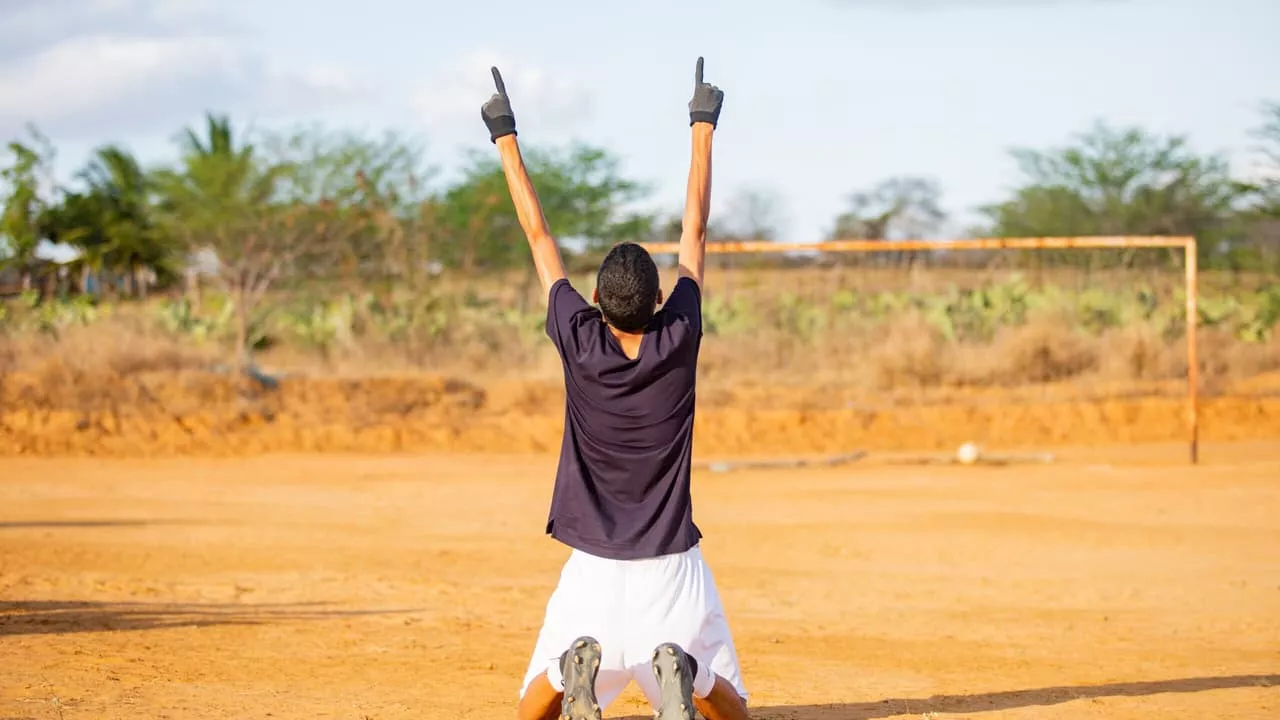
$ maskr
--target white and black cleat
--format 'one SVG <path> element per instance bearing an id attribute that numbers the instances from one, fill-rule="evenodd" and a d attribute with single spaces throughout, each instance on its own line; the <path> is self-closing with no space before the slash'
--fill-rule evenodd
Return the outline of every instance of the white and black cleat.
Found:
<path id="1" fill-rule="evenodd" d="M 561 720 L 601 720 L 602 714 L 595 693 L 595 682 L 602 656 L 600 644 L 592 637 L 584 636 L 577 639 L 564 654 L 561 662 L 564 681 L 564 695 L 562 701 Z"/>
<path id="2" fill-rule="evenodd" d="M 694 720 L 693 687 L 694 670 L 692 660 L 677 644 L 665 643 L 656 648 L 653 657 L 652 666 L 659 688 L 660 700 L 655 715 L 655 720 Z"/>

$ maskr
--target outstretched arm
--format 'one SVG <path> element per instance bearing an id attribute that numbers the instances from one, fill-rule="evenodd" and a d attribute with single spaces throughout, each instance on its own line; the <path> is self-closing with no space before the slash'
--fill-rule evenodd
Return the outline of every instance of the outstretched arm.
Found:
<path id="1" fill-rule="evenodd" d="M 535 267 L 546 296 L 556 281 L 566 276 L 559 248 L 551 234 L 535 190 L 526 168 L 518 145 L 514 115 L 499 71 L 495 66 L 492 71 L 497 91 L 482 107 L 482 116 L 498 149 L 503 169 L 519 222 L 529 244 Z"/>
<path id="2" fill-rule="evenodd" d="M 713 138 L 723 100 L 723 92 L 718 88 L 703 82 L 704 58 L 698 57 L 695 73 L 695 91 L 689 106 L 692 137 L 692 152 L 679 250 L 679 275 L 693 279 L 701 289 L 703 281 L 706 233 L 709 214 L 711 183 L 711 161 Z"/>
<path id="3" fill-rule="evenodd" d="M 547 225 L 538 197 L 526 170 L 515 135 L 511 134 L 496 141 L 510 193 L 522 228 L 529 244 L 534 264 L 545 295 L 556 281 L 565 277 L 566 273 L 558 246 Z"/>
<path id="4" fill-rule="evenodd" d="M 711 155 L 714 127 L 707 123 L 694 123 L 692 131 L 692 155 L 688 180 L 686 202 L 679 248 L 679 275 L 693 279 L 701 287 L 703 280 L 705 253 L 706 230 L 709 214 L 711 183 Z"/>

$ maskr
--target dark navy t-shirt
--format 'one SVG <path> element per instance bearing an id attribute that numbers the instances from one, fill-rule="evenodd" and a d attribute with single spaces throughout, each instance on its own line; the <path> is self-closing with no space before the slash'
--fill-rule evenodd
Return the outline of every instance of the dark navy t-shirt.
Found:
<path id="1" fill-rule="evenodd" d="M 555 283 L 550 291 L 546 331 L 561 355 L 566 389 L 566 412 L 563 442 L 546 531 L 561 542 L 587 553 L 613 559 L 636 559 L 682 552 L 697 544 L 702 535 L 692 520 L 690 480 L 696 368 L 702 333 L 701 300 L 698 284 L 682 277 L 645 331 L 636 360 L 628 358 L 600 315 L 564 278 Z"/>

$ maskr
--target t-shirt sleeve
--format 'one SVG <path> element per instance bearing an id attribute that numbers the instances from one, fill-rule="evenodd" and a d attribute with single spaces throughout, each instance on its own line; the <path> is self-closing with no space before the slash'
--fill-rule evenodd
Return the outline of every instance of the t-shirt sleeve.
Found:
<path id="1" fill-rule="evenodd" d="M 687 323 L 692 331 L 693 337 L 702 338 L 702 317 L 701 294 L 698 284 L 691 278 L 681 277 L 677 281 L 670 295 L 663 306 L 665 311 Z"/>
<path id="2" fill-rule="evenodd" d="M 550 290 L 545 331 L 556 347 L 563 355 L 567 349 L 572 349 L 575 345 L 576 315 L 593 309 L 580 294 L 571 286 L 568 280 L 563 278 L 556 281 Z"/>

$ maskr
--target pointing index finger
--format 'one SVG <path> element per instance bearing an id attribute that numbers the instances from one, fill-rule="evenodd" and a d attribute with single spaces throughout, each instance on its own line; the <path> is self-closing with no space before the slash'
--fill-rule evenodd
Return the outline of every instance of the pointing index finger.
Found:
<path id="1" fill-rule="evenodd" d="M 501 95 L 506 95 L 505 85 L 501 75 L 497 67 L 494 65 L 491 69 L 497 92 Z"/>
<path id="2" fill-rule="evenodd" d="M 695 74 L 695 83 L 699 85 L 703 84 L 704 58 L 700 55 L 697 60 Z"/>

